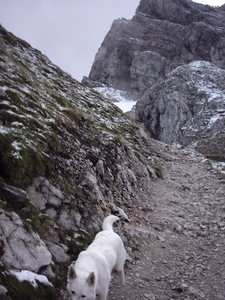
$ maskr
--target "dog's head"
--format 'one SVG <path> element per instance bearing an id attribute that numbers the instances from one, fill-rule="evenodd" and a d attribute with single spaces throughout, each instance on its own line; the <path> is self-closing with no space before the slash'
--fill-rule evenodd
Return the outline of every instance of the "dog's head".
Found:
<path id="1" fill-rule="evenodd" d="M 95 276 L 94 272 L 91 272 L 87 278 L 79 278 L 73 266 L 70 266 L 68 271 L 67 284 L 67 289 L 70 295 L 72 300 L 81 300 L 79 299 L 86 300 L 94 300 L 96 299 L 95 286 Z"/>

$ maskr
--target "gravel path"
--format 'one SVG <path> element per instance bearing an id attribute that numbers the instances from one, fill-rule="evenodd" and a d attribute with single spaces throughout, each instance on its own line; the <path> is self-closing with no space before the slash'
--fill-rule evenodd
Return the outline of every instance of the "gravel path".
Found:
<path id="1" fill-rule="evenodd" d="M 149 197 L 149 201 L 145 201 L 133 208 L 130 218 L 132 223 L 123 229 L 128 232 L 132 232 L 131 239 L 127 248 L 131 260 L 127 261 L 125 269 L 126 279 L 126 285 L 121 288 L 115 273 L 113 277 L 108 298 L 110 300 L 120 299 L 135 300 L 139 299 L 160 300 L 178 299 L 183 300 L 199 299 L 210 300 L 225 300 L 225 179 L 218 175 L 203 157 L 192 150 L 175 148 L 158 142 L 156 151 L 163 166 L 164 179 L 152 182 L 152 192 Z"/>

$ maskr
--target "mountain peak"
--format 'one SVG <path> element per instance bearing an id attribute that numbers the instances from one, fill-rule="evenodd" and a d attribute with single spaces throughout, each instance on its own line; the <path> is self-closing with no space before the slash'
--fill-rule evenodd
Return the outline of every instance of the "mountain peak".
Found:
<path id="1" fill-rule="evenodd" d="M 159 79 L 176 67 L 197 60 L 209 61 L 224 69 L 225 67 L 224 53 L 225 43 L 225 27 L 224 23 L 225 13 L 223 6 L 219 7 L 213 7 L 196 3 L 192 1 L 184 0 L 142 0 L 139 5 L 133 18 L 122 22 L 119 20 L 114 21 L 111 28 L 105 38 L 94 60 L 89 77 L 92 81 L 96 81 L 119 89 L 134 92 L 132 93 L 141 95 Z"/>

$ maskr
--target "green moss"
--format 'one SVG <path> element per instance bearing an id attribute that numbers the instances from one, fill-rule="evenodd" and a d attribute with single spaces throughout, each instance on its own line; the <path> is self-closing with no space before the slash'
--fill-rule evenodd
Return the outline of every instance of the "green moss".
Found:
<path id="1" fill-rule="evenodd" d="M 51 151 L 55 154 L 59 151 L 60 144 L 59 139 L 57 134 L 51 133 L 53 134 L 49 134 L 46 138 L 46 142 L 48 146 L 48 147 L 50 150 Z"/>
<path id="2" fill-rule="evenodd" d="M 17 140 L 13 135 L 9 133 L 5 134 L 0 133 L 0 164 L 1 166 L 0 171 L 0 175 L 4 178 L 10 183 L 22 187 L 27 186 L 31 182 L 34 177 L 45 173 L 46 168 L 45 163 L 45 158 L 42 153 L 38 148 L 34 150 L 34 149 L 24 146 L 23 141 Z M 16 142 L 20 146 L 18 150 L 12 145 Z"/>
<path id="3" fill-rule="evenodd" d="M 26 209 L 23 210 L 18 212 L 24 221 L 24 225 L 25 227 L 28 231 L 31 229 L 35 232 L 39 234 L 40 237 L 42 237 L 42 232 L 43 224 L 49 221 L 49 219 L 50 219 L 48 215 L 40 213 L 40 210 L 31 203 L 30 203 L 26 205 Z"/>
<path id="4" fill-rule="evenodd" d="M 65 242 L 68 248 L 68 250 L 67 254 L 70 255 L 70 256 L 72 260 L 76 260 L 80 252 L 84 250 L 89 246 L 93 239 L 88 233 L 82 230 L 81 229 L 78 233 L 78 237 L 76 238 L 67 238 Z"/>

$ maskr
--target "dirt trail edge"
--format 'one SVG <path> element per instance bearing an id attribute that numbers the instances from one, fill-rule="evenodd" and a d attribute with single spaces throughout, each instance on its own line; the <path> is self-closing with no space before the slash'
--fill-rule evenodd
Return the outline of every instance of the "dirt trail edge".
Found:
<path id="1" fill-rule="evenodd" d="M 134 210 L 131 217 L 132 225 L 135 229 L 139 227 L 139 233 L 133 236 L 133 246 L 128 250 L 131 260 L 126 263 L 125 271 L 126 277 L 126 285 L 121 287 L 115 274 L 113 276 L 108 297 L 109 300 L 117 299 L 135 300 L 139 299 L 160 300 L 178 299 L 183 300 L 199 299 L 210 300 L 225 300 L 225 179 L 218 175 L 205 158 L 191 149 L 183 149 L 158 143 L 156 147 L 159 155 L 159 159 L 163 167 L 164 179 L 152 182 L 152 192 L 148 201 L 140 203 Z M 123 231 L 121 227 L 119 234 Z"/>

